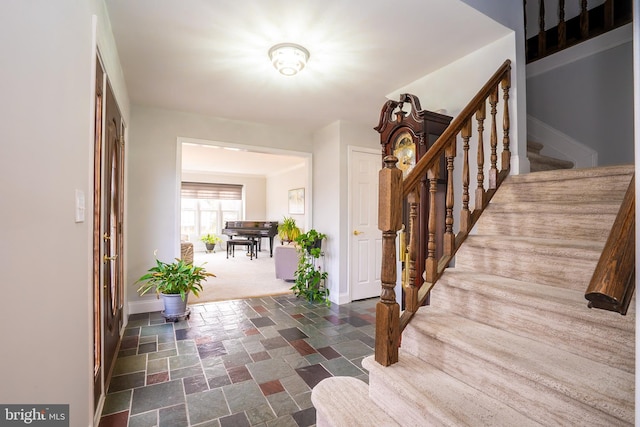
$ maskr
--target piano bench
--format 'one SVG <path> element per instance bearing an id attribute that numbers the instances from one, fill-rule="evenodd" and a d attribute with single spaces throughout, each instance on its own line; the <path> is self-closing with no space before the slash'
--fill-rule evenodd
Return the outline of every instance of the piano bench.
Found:
<path id="1" fill-rule="evenodd" d="M 255 255 L 257 259 L 257 241 L 252 239 L 230 239 L 226 241 L 227 249 L 227 260 L 230 254 L 235 258 L 235 246 L 247 246 L 247 253 L 250 257 L 251 261 Z"/>

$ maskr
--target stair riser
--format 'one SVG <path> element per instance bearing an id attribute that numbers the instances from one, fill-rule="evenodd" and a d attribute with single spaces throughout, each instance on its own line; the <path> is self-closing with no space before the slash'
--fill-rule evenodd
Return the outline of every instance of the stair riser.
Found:
<path id="1" fill-rule="evenodd" d="M 402 363 L 385 368 L 368 358 L 363 360 L 363 366 L 370 371 L 370 399 L 397 420 L 401 420 L 403 426 L 449 426 L 456 427 L 465 426 L 520 427 L 539 426 L 535 422 L 507 405 L 489 397 L 482 391 L 475 389 L 401 350 Z"/>
<path id="2" fill-rule="evenodd" d="M 573 354 L 580 355 L 595 361 L 617 367 L 631 373 L 635 371 L 635 360 L 627 355 L 635 352 L 635 336 L 632 332 L 574 318 L 564 314 L 550 311 L 541 301 L 521 299 L 518 304 L 508 300 L 446 285 L 441 280 L 432 291 L 431 303 L 448 312 L 541 342 L 549 344 Z M 585 300 L 584 311 L 592 311 L 587 309 Z M 406 336 L 403 340 L 403 346 L 406 345 Z M 612 352 L 613 347 L 616 351 Z"/>
<path id="3" fill-rule="evenodd" d="M 505 181 L 492 200 L 497 203 L 518 202 L 566 202 L 611 201 L 619 203 L 623 198 L 630 179 L 627 175 L 620 175 L 604 179 L 600 177 L 585 178 L 576 180 L 551 181 L 542 183 L 538 182 L 514 182 Z"/>
<path id="4" fill-rule="evenodd" d="M 536 213 L 502 212 L 493 214 L 485 213 L 478 222 L 475 230 L 480 234 L 548 238 L 587 239 L 606 241 L 615 218 L 615 214 L 605 215 L 586 214 L 582 215 L 573 214 L 568 221 L 566 215 L 558 214 L 550 214 L 542 212 Z"/>
<path id="5" fill-rule="evenodd" d="M 525 248 L 510 248 L 499 251 L 489 247 L 478 247 L 470 245 L 463 246 L 456 256 L 456 267 L 462 270 L 483 272 L 514 279 L 578 290 L 585 290 L 593 274 L 597 260 L 597 255 L 590 260 L 570 258 L 570 254 L 560 257 L 553 254 L 548 255 Z"/>
<path id="6" fill-rule="evenodd" d="M 575 399 L 582 391 L 573 389 L 574 396 L 567 395 L 568 390 L 561 386 L 549 387 L 541 382 L 527 378 L 519 373 L 506 369 L 500 364 L 496 364 L 427 335 L 416 333 L 408 327 L 403 334 L 402 349 L 430 363 L 439 369 L 502 402 L 508 402 L 513 409 L 526 408 L 527 416 L 544 425 L 586 425 L 593 426 L 632 425 L 634 418 L 633 409 L 622 409 L 614 402 L 591 398 L 585 403 Z M 607 414 L 604 410 L 616 411 L 617 417 Z"/>

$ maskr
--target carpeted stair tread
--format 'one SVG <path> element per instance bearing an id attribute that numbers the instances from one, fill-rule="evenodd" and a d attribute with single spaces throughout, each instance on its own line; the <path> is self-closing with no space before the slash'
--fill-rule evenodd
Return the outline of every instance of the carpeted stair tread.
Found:
<path id="1" fill-rule="evenodd" d="M 561 169 L 570 169 L 574 167 L 574 163 L 571 161 L 556 158 L 537 153 L 528 152 L 527 156 L 530 162 L 530 171 L 532 172 L 547 171 Z"/>
<path id="2" fill-rule="evenodd" d="M 503 328 L 524 337 L 553 345 L 560 349 L 617 367 L 631 373 L 635 372 L 635 311 L 633 306 L 625 317 L 617 313 L 587 308 L 584 292 L 526 282 L 475 272 L 466 272 L 453 268 L 444 273 L 431 293 L 431 304 L 451 313 L 498 328 Z"/>
<path id="3" fill-rule="evenodd" d="M 590 412 L 589 417 L 596 417 L 590 425 L 598 425 L 598 413 L 602 413 L 602 421 L 613 417 L 623 422 L 632 423 L 634 418 L 634 374 L 620 370 L 578 355 L 568 353 L 550 345 L 521 337 L 512 333 L 445 312 L 437 307 L 428 307 L 417 314 L 403 333 L 402 347 L 421 359 L 429 361 L 446 372 L 504 401 L 511 392 L 539 389 L 539 393 L 526 395 L 527 400 L 544 399 L 544 395 L 552 396 L 554 400 L 566 400 L 567 407 L 555 404 L 547 409 L 556 411 L 556 416 L 562 416 L 563 411 L 571 412 L 575 417 L 581 417 L 580 413 Z M 506 383 L 512 391 L 502 390 Z M 493 381 L 498 379 L 502 384 Z"/>
<path id="4" fill-rule="evenodd" d="M 512 175 L 507 177 L 491 201 L 497 203 L 528 202 L 541 202 L 556 201 L 561 203 L 570 202 L 589 201 L 593 200 L 621 202 L 633 172 L 633 166 L 624 165 L 599 168 L 546 171 L 520 175 Z"/>
<path id="5" fill-rule="evenodd" d="M 400 354 L 400 362 L 388 367 L 382 367 L 370 356 L 362 360 L 363 367 L 370 371 L 370 398 L 404 426 L 540 426 L 536 423 L 509 406 L 490 397 L 475 388 L 471 387 L 401 349 Z"/>
<path id="6" fill-rule="evenodd" d="M 323 380 L 313 388 L 311 398 L 317 414 L 316 427 L 340 426 L 367 427 L 373 426 L 390 427 L 400 426 L 395 421 L 370 399 L 368 385 L 362 381 L 352 377 L 331 377 Z"/>
<path id="7" fill-rule="evenodd" d="M 514 236 L 593 240 L 594 238 L 604 241 L 607 237 L 619 209 L 619 203 L 603 202 L 548 203 L 532 203 L 528 202 L 512 203 L 490 203 L 476 224 L 475 228 L 476 234 L 486 234 Z"/>
<path id="8" fill-rule="evenodd" d="M 473 235 L 468 237 L 456 256 L 456 268 L 471 271 L 487 272 L 504 277 L 575 289 L 585 289 L 599 259 L 604 242 L 584 240 L 567 240 L 547 239 L 530 237 Z"/>

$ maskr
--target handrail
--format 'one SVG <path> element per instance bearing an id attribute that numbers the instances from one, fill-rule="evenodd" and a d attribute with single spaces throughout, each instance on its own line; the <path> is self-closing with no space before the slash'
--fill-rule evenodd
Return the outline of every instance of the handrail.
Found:
<path id="1" fill-rule="evenodd" d="M 445 147 L 450 141 L 454 137 L 460 132 L 465 124 L 476 112 L 481 102 L 485 102 L 490 91 L 494 89 L 509 73 L 511 69 L 511 61 L 507 59 L 497 70 L 477 93 L 474 97 L 452 121 L 447 128 L 408 174 L 404 180 L 403 193 L 403 197 L 408 197 L 409 189 L 416 186 L 420 180 L 440 157 L 444 152 Z M 508 157 L 507 162 L 511 159 Z"/>
<path id="2" fill-rule="evenodd" d="M 596 308 L 618 312 L 625 316 L 635 288 L 635 177 L 633 177 L 628 187 L 624 198 L 594 273 L 585 294 L 589 308 Z"/>
<path id="3" fill-rule="evenodd" d="M 392 155 L 384 158 L 384 166 L 379 175 L 379 209 L 378 226 L 383 236 L 382 246 L 381 291 L 380 301 L 376 307 L 375 360 L 386 367 L 397 362 L 400 334 L 426 299 L 431 289 L 448 265 L 493 195 L 510 170 L 510 138 L 509 97 L 511 64 L 508 59 L 497 70 L 416 164 L 404 179 L 401 171 L 396 166 L 398 159 Z M 402 283 L 405 290 L 405 309 L 401 316 L 394 289 L 396 285 L 396 234 L 402 227 L 403 199 L 408 201 L 409 217 L 408 234 L 410 238 L 404 255 L 407 283 Z M 462 192 L 462 206 L 459 212 L 459 232 L 454 235 L 454 159 L 457 154 L 457 141 L 459 134 L 463 143 Z M 477 123 L 477 140 L 473 141 L 477 148 L 477 187 L 474 192 L 475 198 L 474 209 L 469 208 L 470 197 L 469 188 L 470 179 L 469 154 L 474 116 Z M 438 214 L 436 210 L 439 179 L 446 179 L 444 232 L 440 242 L 436 238 Z M 416 285 L 416 256 L 419 239 L 427 239 L 425 265 L 424 282 L 419 289 Z M 498 172 L 497 113 L 500 87 L 503 92 L 502 126 L 503 138 L 500 167 Z M 429 211 L 420 213 L 426 216 L 427 236 L 418 235 L 417 218 L 420 197 L 428 197 Z M 383 133 L 392 120 L 392 107 L 400 104 L 390 100 L 384 107 L 380 125 L 376 128 Z M 485 148 L 484 131 L 484 120 L 489 120 L 490 136 Z M 488 184 L 485 188 L 485 157 L 489 157 Z M 402 95 L 402 99 L 412 100 L 415 108 L 419 103 L 414 95 Z M 445 160 L 446 178 L 442 178 L 440 169 L 443 156 Z M 439 249 L 443 255 L 435 259 Z M 397 120 L 402 121 L 403 114 L 399 114 Z M 412 110 L 412 116 L 420 115 Z M 490 111 L 487 116 L 487 103 Z"/>

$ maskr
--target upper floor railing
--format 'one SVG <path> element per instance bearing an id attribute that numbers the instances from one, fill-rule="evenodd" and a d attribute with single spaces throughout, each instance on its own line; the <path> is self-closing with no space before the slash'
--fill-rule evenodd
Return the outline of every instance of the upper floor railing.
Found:
<path id="1" fill-rule="evenodd" d="M 532 62 L 631 22 L 632 18 L 632 0 L 574 0 L 567 2 L 563 0 L 523 0 L 525 13 L 526 53 L 527 62 Z M 537 20 L 537 28 L 534 24 Z"/>

